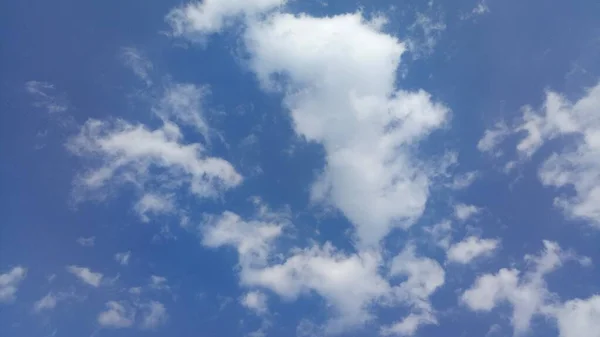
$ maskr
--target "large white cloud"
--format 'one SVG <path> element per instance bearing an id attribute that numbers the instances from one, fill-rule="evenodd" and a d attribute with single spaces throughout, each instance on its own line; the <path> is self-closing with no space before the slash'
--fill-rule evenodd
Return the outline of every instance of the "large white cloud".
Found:
<path id="1" fill-rule="evenodd" d="M 20 284 L 24 279 L 28 270 L 20 266 L 18 266 L 13 268 L 9 271 L 3 274 L 0 274 L 0 303 L 6 303 L 11 302 L 15 300 L 17 291 Z"/>
<path id="2" fill-rule="evenodd" d="M 250 24 L 244 38 L 251 57 L 250 64 L 264 88 L 282 90 L 285 94 L 285 106 L 289 109 L 296 133 L 311 141 L 322 144 L 326 152 L 326 168 L 312 189 L 313 200 L 329 202 L 341 210 L 355 226 L 359 243 L 364 246 L 376 244 L 394 227 L 409 227 L 422 213 L 428 198 L 429 178 L 426 171 L 411 155 L 412 146 L 444 123 L 449 109 L 432 101 L 425 91 L 409 92 L 395 89 L 396 73 L 405 46 L 395 38 L 379 31 L 376 27 L 365 20 L 360 13 L 329 17 L 317 18 L 304 15 L 276 14 L 263 21 Z"/>

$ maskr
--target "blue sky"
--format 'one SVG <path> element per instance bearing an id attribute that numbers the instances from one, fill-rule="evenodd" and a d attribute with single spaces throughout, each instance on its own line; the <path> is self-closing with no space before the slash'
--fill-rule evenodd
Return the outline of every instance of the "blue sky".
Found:
<path id="1" fill-rule="evenodd" d="M 433 336 L 521 336 L 600 337 L 599 253 L 600 197 L 600 4 L 594 1 L 428 1 L 206 0 L 202 2 L 154 1 L 96 2 L 5 1 L 0 6 L 0 277 L 0 335 L 5 336 Z"/>

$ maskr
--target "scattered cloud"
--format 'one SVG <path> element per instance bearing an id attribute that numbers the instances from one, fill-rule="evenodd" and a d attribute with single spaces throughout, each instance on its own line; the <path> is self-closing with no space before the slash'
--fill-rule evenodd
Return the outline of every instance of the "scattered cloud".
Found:
<path id="1" fill-rule="evenodd" d="M 68 101 L 62 95 L 58 94 L 53 84 L 47 82 L 37 81 L 28 81 L 25 85 L 25 90 L 33 97 L 33 104 L 35 107 L 42 108 L 48 111 L 49 113 L 54 114 L 62 113 L 68 110 Z"/>
<path id="2" fill-rule="evenodd" d="M 153 275 L 150 278 L 150 288 L 157 290 L 161 290 L 170 291 L 170 285 L 169 287 L 167 278 L 161 276 Z"/>
<path id="3" fill-rule="evenodd" d="M 203 100 L 210 92 L 207 86 L 197 86 L 193 84 L 184 84 L 177 83 L 167 86 L 163 95 L 157 105 L 153 108 L 153 112 L 164 121 L 170 121 L 195 128 L 204 138 L 206 142 L 209 142 L 210 137 L 209 133 L 210 129 L 205 121 L 203 107 Z"/>
<path id="4" fill-rule="evenodd" d="M 469 205 L 461 203 L 460 204 L 456 204 L 454 207 L 454 215 L 458 220 L 465 221 L 477 214 L 481 211 L 481 209 L 473 205 Z"/>
<path id="5" fill-rule="evenodd" d="M 161 303 L 156 301 L 151 301 L 148 303 L 141 306 L 143 313 L 142 320 L 139 326 L 144 329 L 153 329 L 165 323 L 168 318 L 165 306 Z"/>
<path id="6" fill-rule="evenodd" d="M 111 301 L 106 303 L 107 310 L 100 313 L 97 318 L 98 323 L 103 327 L 108 328 L 115 328 L 115 329 L 131 327 L 134 323 L 135 315 L 135 309 L 122 302 Z"/>
<path id="7" fill-rule="evenodd" d="M 450 247 L 451 242 L 452 238 L 452 222 L 448 220 L 444 220 L 430 227 L 426 227 L 425 230 L 430 236 L 431 240 L 438 246 L 446 250 Z"/>
<path id="8" fill-rule="evenodd" d="M 37 301 L 33 303 L 33 308 L 34 312 L 38 313 L 40 312 L 54 309 L 59 302 L 75 296 L 75 293 L 59 292 L 57 293 L 53 292 L 49 292 L 43 297 Z"/>
<path id="9" fill-rule="evenodd" d="M 89 268 L 85 267 L 81 267 L 73 265 L 67 267 L 67 271 L 74 275 L 83 282 L 94 287 L 98 287 L 100 285 L 103 278 L 103 273 L 98 273 L 92 272 Z"/>
<path id="10" fill-rule="evenodd" d="M 119 119 L 113 123 L 96 120 L 89 120 L 81 129 L 78 135 L 70 139 L 67 145 L 68 149 L 76 155 L 92 157 L 103 162 L 100 166 L 81 175 L 76 182 L 76 194 L 83 195 L 106 188 L 111 180 L 115 185 L 128 183 L 143 189 L 150 181 L 165 190 L 173 190 L 187 183 L 191 193 L 200 197 L 216 197 L 222 192 L 239 184 L 243 179 L 228 162 L 222 159 L 207 156 L 205 147 L 198 143 L 190 144 L 183 143 L 183 136 L 176 125 L 168 122 L 158 129 L 149 131 L 144 125 L 133 125 Z M 162 174 L 150 174 L 151 170 Z"/>
<path id="11" fill-rule="evenodd" d="M 120 56 L 125 65 L 131 69 L 137 77 L 145 83 L 148 87 L 152 85 L 152 82 L 150 74 L 153 69 L 153 64 L 146 57 L 141 51 L 136 48 L 132 47 L 125 47 L 121 49 Z"/>
<path id="12" fill-rule="evenodd" d="M 9 271 L 3 274 L 0 274 L 0 303 L 8 303 L 13 302 L 16 298 L 16 294 L 18 290 L 19 285 L 25 278 L 27 273 L 27 269 L 19 266 L 13 268 Z"/>
<path id="13" fill-rule="evenodd" d="M 448 261 L 463 264 L 467 264 L 480 257 L 492 255 L 499 247 L 501 241 L 497 239 L 483 239 L 473 236 L 469 236 L 462 241 L 454 244 L 448 248 L 447 255 Z"/>
<path id="14" fill-rule="evenodd" d="M 115 253 L 115 260 L 120 264 L 124 266 L 128 265 L 131 256 L 131 252 L 129 251 L 125 252 Z"/>
<path id="15" fill-rule="evenodd" d="M 463 174 L 457 174 L 454 178 L 451 184 L 448 185 L 448 187 L 454 190 L 462 190 L 467 188 L 473 184 L 479 177 L 479 173 L 475 171 L 470 171 L 472 172 L 467 172 Z"/>
<path id="16" fill-rule="evenodd" d="M 167 214 L 171 213 L 175 210 L 175 206 L 172 199 L 173 197 L 170 195 L 162 195 L 154 193 L 145 193 L 136 204 L 134 207 L 134 210 L 139 216 L 143 222 L 150 222 L 149 214 L 154 215 Z"/>
<path id="17" fill-rule="evenodd" d="M 86 238 L 82 237 L 79 237 L 76 241 L 80 246 L 85 247 L 93 247 L 95 244 L 95 237 L 93 236 L 91 237 Z"/>
<path id="18" fill-rule="evenodd" d="M 239 302 L 248 309 L 254 311 L 258 315 L 265 315 L 268 311 L 267 300 L 267 296 L 263 292 L 257 291 L 250 291 L 243 295 Z"/>
<path id="19" fill-rule="evenodd" d="M 490 154 L 496 157 L 501 155 L 502 151 L 498 150 L 498 146 L 512 133 L 504 121 L 497 122 L 491 129 L 485 130 L 483 136 L 477 144 L 477 149 L 482 152 Z"/>

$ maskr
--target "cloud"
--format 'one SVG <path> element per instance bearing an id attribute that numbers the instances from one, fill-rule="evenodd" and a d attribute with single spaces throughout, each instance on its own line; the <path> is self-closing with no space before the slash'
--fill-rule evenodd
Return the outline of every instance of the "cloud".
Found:
<path id="1" fill-rule="evenodd" d="M 239 302 L 245 307 L 253 311 L 258 315 L 263 315 L 268 312 L 267 300 L 267 296 L 263 292 L 257 291 L 250 291 L 243 295 Z"/>
<path id="2" fill-rule="evenodd" d="M 445 283 L 445 272 L 438 262 L 430 258 L 416 256 L 414 245 L 408 245 L 400 254 L 393 259 L 391 263 L 390 274 L 393 277 L 401 276 L 406 277 L 405 281 L 393 289 L 397 297 L 412 307 L 410 314 L 401 320 L 391 325 L 382 327 L 380 332 L 384 335 L 413 335 L 421 325 L 432 324 L 437 324 L 434 311 L 429 301 L 429 296 Z"/>
<path id="3" fill-rule="evenodd" d="M 88 238 L 80 237 L 75 241 L 81 246 L 84 247 L 93 247 L 95 244 L 95 237 L 93 236 Z"/>
<path id="4" fill-rule="evenodd" d="M 580 299 L 576 299 L 568 301 L 551 312 L 557 320 L 560 337 L 577 337 L 581 336 L 592 337 L 600 337 L 600 296 L 596 295 L 584 300 Z"/>
<path id="5" fill-rule="evenodd" d="M 284 93 L 284 105 L 290 112 L 295 132 L 307 140 L 321 144 L 325 151 L 326 167 L 312 188 L 312 201 L 329 203 L 341 210 L 355 226 L 357 241 L 362 246 L 374 246 L 394 227 L 410 227 L 421 215 L 428 198 L 430 178 L 424 164 L 415 158 L 411 149 L 422 139 L 445 123 L 449 110 L 443 105 L 432 101 L 430 95 L 423 91 L 410 92 L 396 89 L 394 85 L 401 56 L 406 47 L 395 38 L 379 31 L 358 13 L 319 18 L 303 15 L 276 13 L 264 21 L 250 23 L 244 37 L 250 56 L 250 66 L 266 90 L 276 90 Z"/>
<path id="6" fill-rule="evenodd" d="M 131 252 L 129 251 L 125 252 L 117 253 L 115 255 L 115 260 L 120 264 L 124 266 L 128 265 L 131 256 Z"/>
<path id="7" fill-rule="evenodd" d="M 150 278 L 150 286 L 152 289 L 159 290 L 164 290 L 169 291 L 170 289 L 167 278 L 160 276 L 156 275 L 152 275 Z"/>
<path id="8" fill-rule="evenodd" d="M 497 156 L 502 153 L 496 149 L 512 132 L 509 129 L 505 122 L 501 121 L 496 123 L 493 128 L 485 130 L 483 136 L 477 144 L 477 149 L 482 152 L 487 153 L 494 154 L 492 155 Z"/>
<path id="9" fill-rule="evenodd" d="M 544 276 L 560 267 L 566 261 L 579 258 L 572 253 L 563 251 L 555 242 L 543 241 L 544 249 L 538 256 L 527 255 L 524 260 L 532 266 L 525 274 L 516 269 L 501 268 L 496 274 L 486 274 L 478 277 L 473 286 L 462 294 L 461 301 L 472 310 L 489 312 L 501 303 L 507 302 L 513 307 L 512 324 L 516 335 L 528 331 L 531 319 L 534 315 L 543 313 L 547 311 L 547 306 L 552 296 L 547 289 Z"/>
<path id="10" fill-rule="evenodd" d="M 27 269 L 19 266 L 13 268 L 9 271 L 3 274 L 0 274 L 0 303 L 8 303 L 13 302 L 16 298 L 16 294 L 18 290 L 19 285 L 26 278 Z"/>
<path id="11" fill-rule="evenodd" d="M 572 197 L 570 192 L 556 198 L 554 203 L 563 209 L 568 216 L 588 221 L 594 226 L 600 229 L 600 121 L 597 117 L 597 108 L 600 104 L 600 83 L 586 91 L 585 95 L 573 103 L 560 94 L 548 91 L 541 111 L 536 111 L 531 107 L 525 107 L 522 121 L 517 130 L 525 133 L 525 137 L 517 144 L 517 151 L 527 158 L 537 151 L 545 141 L 557 138 L 571 136 L 574 142 L 573 146 L 565 146 L 557 151 L 544 161 L 539 170 L 540 181 L 546 186 L 563 187 L 572 187 L 576 193 Z"/>
<path id="12" fill-rule="evenodd" d="M 71 138 L 67 144 L 68 149 L 74 154 L 93 158 L 102 162 L 97 168 L 90 170 L 79 177 L 76 182 L 77 192 L 83 195 L 106 188 L 110 181 L 116 184 L 130 183 L 143 189 L 149 183 L 165 190 L 173 190 L 187 183 L 191 193 L 200 197 L 216 197 L 222 192 L 241 183 L 242 178 L 228 162 L 222 159 L 207 156 L 206 149 L 199 143 L 189 144 L 183 143 L 183 137 L 178 127 L 168 122 L 158 129 L 149 131 L 144 125 L 133 125 L 119 119 L 113 123 L 96 120 L 89 120 L 81 129 L 78 135 Z"/>
<path id="13" fill-rule="evenodd" d="M 440 247 L 446 250 L 450 247 L 452 236 L 452 222 L 448 220 L 444 220 L 436 224 L 431 227 L 425 228 L 425 230 L 429 235 L 435 244 Z"/>
<path id="14" fill-rule="evenodd" d="M 73 274 L 83 282 L 94 287 L 98 287 L 100 285 L 103 278 L 103 273 L 98 273 L 92 272 L 89 268 L 72 265 L 67 267 L 67 271 Z"/>
<path id="15" fill-rule="evenodd" d="M 144 329 L 154 329 L 163 324 L 167 321 L 168 317 L 165 306 L 161 303 L 156 301 L 150 301 L 150 302 L 142 306 L 143 314 L 142 320 L 139 326 Z"/>
<path id="16" fill-rule="evenodd" d="M 68 110 L 68 101 L 62 96 L 57 94 L 55 87 L 53 84 L 47 82 L 35 81 L 28 81 L 25 85 L 25 90 L 33 97 L 33 105 L 36 107 L 45 109 L 52 114 L 62 113 Z"/>
<path id="17" fill-rule="evenodd" d="M 458 220 L 465 221 L 477 214 L 481 211 L 481 209 L 473 205 L 469 205 L 461 203 L 460 204 L 456 204 L 454 207 L 454 215 Z"/>
<path id="18" fill-rule="evenodd" d="M 135 317 L 135 309 L 122 303 L 114 301 L 110 301 L 106 303 L 107 310 L 100 313 L 97 318 L 98 323 L 103 327 L 108 328 L 125 328 L 130 327 L 133 325 Z"/>
<path id="19" fill-rule="evenodd" d="M 175 209 L 175 206 L 172 200 L 172 196 L 168 195 L 164 195 L 153 193 L 145 193 L 136 204 L 134 207 L 134 211 L 138 214 L 143 222 L 149 222 L 150 220 L 148 216 L 150 214 L 155 215 L 172 213 Z"/>
<path id="20" fill-rule="evenodd" d="M 454 179 L 451 184 L 448 185 L 448 187 L 454 190 L 460 190 L 468 188 L 471 185 L 479 178 L 479 173 L 475 171 L 470 171 L 472 172 L 467 172 L 463 174 L 459 174 L 454 177 Z"/>
<path id="21" fill-rule="evenodd" d="M 421 13 L 417 13 L 415 20 L 409 28 L 410 36 L 407 40 L 407 43 L 410 51 L 414 53 L 416 57 L 431 54 L 434 50 L 436 45 L 442 34 L 446 29 L 446 24 L 440 19 L 441 14 L 432 12 L 429 14 Z"/>
<path id="22" fill-rule="evenodd" d="M 203 100 L 210 92 L 207 86 L 197 86 L 193 84 L 186 84 L 176 83 L 167 87 L 160 100 L 157 105 L 153 108 L 153 112 L 159 117 L 165 121 L 169 120 L 183 125 L 187 125 L 193 127 L 204 137 L 205 141 L 209 142 L 209 127 L 205 121 L 203 109 Z"/>
<path id="23" fill-rule="evenodd" d="M 42 311 L 54 309 L 59 302 L 74 296 L 76 295 L 74 293 L 58 292 L 59 293 L 50 292 L 33 304 L 33 308 L 34 312 L 38 313 Z"/>
<path id="24" fill-rule="evenodd" d="M 236 16 L 244 16 L 251 17 L 256 16 L 274 9 L 285 4 L 287 0 L 267 0 L 249 1 L 227 0 L 205 0 L 201 2 L 192 2 L 171 11 L 167 17 L 167 21 L 171 26 L 173 35 L 191 38 L 198 35 L 203 36 L 213 33 L 218 33 L 230 23 Z"/>
<path id="25" fill-rule="evenodd" d="M 150 73 L 153 69 L 153 64 L 145 56 L 142 52 L 137 49 L 133 47 L 125 47 L 121 49 L 121 58 L 125 65 L 131 69 L 138 78 L 144 82 L 147 86 L 151 86 L 152 84 Z"/>
<path id="26" fill-rule="evenodd" d="M 448 249 L 447 254 L 448 261 L 463 264 L 467 264 L 479 257 L 492 255 L 498 248 L 500 243 L 499 239 L 482 239 L 474 236 L 466 237 L 463 241 L 454 244 Z"/>

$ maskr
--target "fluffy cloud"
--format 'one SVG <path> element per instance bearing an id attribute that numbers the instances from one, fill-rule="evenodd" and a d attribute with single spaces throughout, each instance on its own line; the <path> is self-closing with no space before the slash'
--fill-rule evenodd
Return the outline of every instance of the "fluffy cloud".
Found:
<path id="1" fill-rule="evenodd" d="M 18 266 L 13 268 L 9 271 L 3 274 L 0 274 L 0 303 L 7 303 L 11 302 L 15 300 L 17 291 L 20 284 L 24 279 L 28 270 L 20 266 Z"/>
<path id="2" fill-rule="evenodd" d="M 477 214 L 481 211 L 481 209 L 473 205 L 461 204 L 454 205 L 454 215 L 458 220 L 465 221 Z"/>
<path id="3" fill-rule="evenodd" d="M 147 215 L 155 215 L 172 213 L 175 208 L 171 195 L 163 195 L 155 193 L 145 193 L 136 204 L 134 207 L 134 211 L 138 214 L 143 222 L 147 222 L 151 220 Z"/>
<path id="4" fill-rule="evenodd" d="M 73 274 L 83 282 L 94 287 L 98 287 L 100 285 L 103 278 L 103 273 L 98 273 L 92 272 L 89 268 L 72 265 L 67 267 L 67 271 Z"/>
<path id="5" fill-rule="evenodd" d="M 582 336 L 591 337 L 600 337 L 600 296 L 596 295 L 584 300 L 578 299 L 568 301 L 556 309 L 552 310 L 552 314 L 556 317 L 560 334 L 560 337 L 578 337 Z"/>
<path id="6" fill-rule="evenodd" d="M 143 188 L 150 179 L 164 189 L 174 189 L 185 183 L 189 183 L 189 190 L 194 194 L 201 197 L 215 197 L 221 192 L 239 184 L 242 178 L 228 162 L 222 159 L 207 156 L 205 147 L 200 144 L 186 144 L 178 127 L 174 124 L 167 122 L 159 129 L 149 131 L 144 125 L 133 125 L 121 120 L 112 123 L 95 120 L 89 120 L 81 129 L 80 133 L 69 141 L 67 145 L 71 152 L 83 156 L 89 156 L 102 161 L 101 165 L 80 176 L 76 183 L 81 192 L 96 191 L 107 186 L 110 180 L 120 183 L 130 183 Z M 161 179 L 157 179 L 157 174 L 150 174 L 150 170 L 159 170 Z M 145 210 L 142 204 L 141 210 Z"/>
<path id="7" fill-rule="evenodd" d="M 252 17 L 276 8 L 285 4 L 287 0 L 260 0 L 250 1 L 228 0 L 205 0 L 201 2 L 189 3 L 170 12 L 167 18 L 167 22 L 171 25 L 174 36 L 185 36 L 189 38 L 199 35 L 204 35 L 221 31 L 229 22 L 237 16 L 245 16 Z"/>
<path id="8" fill-rule="evenodd" d="M 497 149 L 498 145 L 502 143 L 506 137 L 512 133 L 504 122 L 497 122 L 494 127 L 485 131 L 483 137 L 479 141 L 477 145 L 478 150 L 482 152 L 489 153 L 497 156 L 501 153 Z"/>
<path id="9" fill-rule="evenodd" d="M 517 145 L 518 151 L 525 156 L 530 156 L 547 140 L 568 136 L 574 138 L 575 146 L 567 146 L 558 152 L 550 156 L 541 166 L 539 173 L 540 180 L 545 186 L 566 187 L 572 187 L 575 191 L 575 196 L 562 196 L 555 199 L 555 204 L 563 208 L 569 216 L 590 221 L 595 226 L 600 228 L 600 118 L 598 118 L 598 106 L 600 106 L 600 83 L 587 91 L 585 95 L 573 104 L 563 96 L 554 92 L 547 92 L 545 101 L 541 111 L 536 111 L 529 107 L 525 107 L 523 120 L 518 129 L 527 135 Z"/>
<path id="10" fill-rule="evenodd" d="M 309 141 L 322 144 L 326 153 L 326 167 L 312 190 L 312 200 L 328 202 L 340 209 L 356 227 L 356 233 L 360 246 L 376 245 L 393 227 L 409 227 L 422 214 L 427 200 L 430 181 L 427 170 L 411 154 L 413 145 L 444 124 L 449 110 L 443 105 L 433 102 L 429 94 L 423 91 L 411 92 L 397 90 L 394 86 L 398 65 L 405 46 L 395 38 L 381 32 L 358 13 L 319 18 L 278 13 L 261 22 L 249 25 L 244 38 L 251 57 L 250 64 L 264 88 L 281 91 L 285 94 L 284 103 L 290 112 L 296 133 Z"/>
<path id="11" fill-rule="evenodd" d="M 411 313 L 401 320 L 389 326 L 384 326 L 381 330 L 382 334 L 387 335 L 413 335 L 421 325 L 430 324 L 437 324 L 434 311 L 429 301 L 429 296 L 445 283 L 445 272 L 438 262 L 432 259 L 425 257 L 420 257 L 416 255 L 414 246 L 409 245 L 397 256 L 392 261 L 390 271 L 391 277 L 404 276 L 406 280 L 394 288 L 395 295 L 403 302 L 406 303 L 412 307 Z"/>
<path id="12" fill-rule="evenodd" d="M 450 246 L 447 252 L 447 259 L 451 262 L 466 264 L 479 257 L 489 255 L 495 252 L 499 245 L 500 241 L 496 239 L 482 239 L 474 236 L 470 236 L 461 241 Z"/>
<path id="13" fill-rule="evenodd" d="M 532 266 L 531 270 L 524 273 L 516 269 L 501 269 L 495 274 L 486 274 L 478 277 L 474 285 L 462 294 L 461 299 L 464 304 L 472 310 L 479 311 L 490 311 L 501 303 L 508 302 L 513 307 L 512 322 L 516 334 L 527 332 L 532 316 L 546 312 L 549 301 L 552 297 L 547 289 L 544 276 L 561 266 L 565 261 L 578 258 L 573 254 L 563 251 L 555 242 L 544 241 L 544 250 L 537 256 L 526 256 L 525 260 Z"/>
<path id="14" fill-rule="evenodd" d="M 115 257 L 115 260 L 120 264 L 124 266 L 129 264 L 129 261 L 131 256 L 131 252 L 129 251 L 126 252 L 116 253 L 114 257 Z"/>
<path id="15" fill-rule="evenodd" d="M 107 310 L 100 313 L 97 318 L 98 323 L 102 326 L 108 328 L 125 328 L 130 327 L 134 324 L 135 314 L 135 310 L 126 304 L 114 301 L 111 301 L 106 303 Z"/>
<path id="16" fill-rule="evenodd" d="M 256 314 L 261 315 L 265 314 L 268 310 L 267 303 L 267 296 L 263 292 L 257 291 L 251 291 L 243 295 L 239 302 L 245 307 L 255 312 Z"/>

